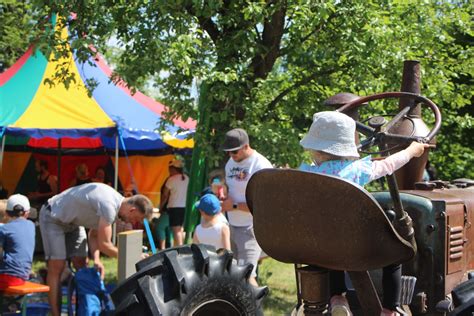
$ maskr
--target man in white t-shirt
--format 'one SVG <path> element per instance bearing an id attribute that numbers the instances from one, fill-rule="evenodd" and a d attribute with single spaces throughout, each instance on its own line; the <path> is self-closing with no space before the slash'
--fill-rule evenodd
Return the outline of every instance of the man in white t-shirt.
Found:
<path id="1" fill-rule="evenodd" d="M 246 203 L 245 194 L 246 187 L 251 175 L 259 170 L 267 168 L 272 168 L 272 164 L 263 156 L 255 150 L 250 147 L 248 135 L 244 129 L 236 128 L 226 133 L 224 143 L 222 149 L 228 153 L 230 157 L 225 167 L 226 181 L 229 190 L 227 199 L 223 201 L 222 210 L 227 211 L 230 227 L 231 246 L 235 257 L 240 265 L 250 263 L 254 266 L 249 282 L 254 285 L 258 286 L 256 279 L 256 267 L 262 251 L 255 238 L 253 227 L 253 217 Z"/>

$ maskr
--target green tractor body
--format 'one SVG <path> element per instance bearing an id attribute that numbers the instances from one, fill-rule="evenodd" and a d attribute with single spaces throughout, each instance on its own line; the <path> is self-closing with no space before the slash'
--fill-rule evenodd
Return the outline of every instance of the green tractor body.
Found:
<path id="1" fill-rule="evenodd" d="M 421 314 L 426 312 L 433 313 L 442 306 L 442 302 L 448 297 L 457 286 L 468 281 L 469 273 L 474 270 L 474 228 L 472 224 L 474 217 L 474 186 L 465 188 L 448 188 L 429 190 L 411 190 L 401 191 L 400 195 L 404 208 L 412 219 L 417 247 L 417 253 L 413 259 L 403 264 L 403 274 L 418 277 L 412 303 L 412 312 L 416 312 Z M 389 209 L 393 207 L 389 192 L 378 192 L 373 195 L 383 209 Z M 474 284 L 471 290 L 474 291 Z"/>

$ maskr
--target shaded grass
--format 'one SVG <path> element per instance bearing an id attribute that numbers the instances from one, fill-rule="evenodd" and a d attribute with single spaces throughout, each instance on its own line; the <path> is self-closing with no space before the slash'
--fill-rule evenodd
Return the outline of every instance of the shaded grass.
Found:
<path id="1" fill-rule="evenodd" d="M 259 284 L 268 286 L 270 293 L 263 301 L 264 315 L 289 315 L 296 304 L 297 300 L 296 291 L 296 283 L 295 278 L 294 265 L 282 263 L 270 258 L 263 261 L 259 268 Z"/>
<path id="2" fill-rule="evenodd" d="M 105 284 L 117 284 L 117 259 L 105 257 L 103 256 L 101 259 L 105 267 Z M 40 256 L 35 256 L 32 268 L 32 272 L 38 275 L 41 269 L 46 269 L 46 264 L 44 260 L 44 257 Z M 90 262 L 89 266 L 92 266 L 92 262 Z"/>
<path id="3" fill-rule="evenodd" d="M 263 301 L 264 315 L 289 315 L 296 303 L 296 287 L 294 273 L 294 265 L 281 263 L 273 259 L 269 258 L 263 261 L 259 268 L 259 284 L 268 286 L 269 290 L 269 295 Z M 105 277 L 105 283 L 117 285 L 117 259 L 113 258 L 102 257 L 102 261 L 105 267 L 106 272 Z M 32 271 L 38 274 L 39 270 L 46 267 L 43 257 L 39 256 L 34 259 Z"/>

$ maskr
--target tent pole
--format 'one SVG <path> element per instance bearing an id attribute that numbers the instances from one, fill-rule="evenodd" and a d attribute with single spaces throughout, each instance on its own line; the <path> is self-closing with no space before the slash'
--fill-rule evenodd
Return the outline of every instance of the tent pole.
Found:
<path id="1" fill-rule="evenodd" d="M 119 155 L 119 141 L 118 134 L 116 135 L 115 146 L 115 164 L 114 183 L 114 187 L 118 192 L 118 173 Z"/>
<path id="2" fill-rule="evenodd" d="M 0 172 L 2 175 L 3 171 L 3 162 L 4 152 L 6 140 L 6 136 L 3 132 L 1 145 L 0 158 Z"/>
<path id="3" fill-rule="evenodd" d="M 119 140 L 118 129 L 117 132 L 115 142 L 115 164 L 114 183 L 114 187 L 117 192 L 118 190 L 118 174 L 119 154 Z M 115 246 L 117 239 L 116 222 L 114 222 L 112 226 L 112 242 Z"/>
<path id="4" fill-rule="evenodd" d="M 61 190 L 60 187 L 61 189 L 61 168 L 62 148 L 62 142 L 61 138 L 58 138 L 58 154 L 57 161 L 58 169 L 57 173 L 58 185 L 58 192 L 62 191 Z"/>

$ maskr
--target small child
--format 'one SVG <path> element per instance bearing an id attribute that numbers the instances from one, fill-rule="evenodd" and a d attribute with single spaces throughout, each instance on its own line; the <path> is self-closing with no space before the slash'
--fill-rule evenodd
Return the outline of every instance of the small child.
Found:
<path id="1" fill-rule="evenodd" d="M 311 153 L 313 165 L 301 164 L 300 170 L 337 176 L 362 186 L 381 177 L 392 173 L 404 165 L 412 158 L 421 156 L 428 145 L 414 142 L 407 148 L 380 161 L 372 161 L 370 156 L 360 159 L 355 141 L 355 121 L 347 115 L 338 112 L 327 111 L 316 113 L 313 117 L 313 122 L 308 133 L 300 142 L 303 148 Z M 400 315 L 397 311 L 400 305 L 401 273 L 401 265 L 392 265 L 383 268 L 383 277 L 382 281 L 384 291 L 382 316 L 391 316 Z M 331 316 L 348 316 L 352 315 L 346 298 L 343 294 L 347 291 L 344 280 L 344 271 L 331 271 L 330 275 L 331 291 Z"/>
<path id="2" fill-rule="evenodd" d="M 202 196 L 196 204 L 196 208 L 200 211 L 202 219 L 201 224 L 197 226 L 193 237 L 193 243 L 199 243 L 212 245 L 217 249 L 225 248 L 226 249 L 231 250 L 230 239 L 230 230 L 227 224 L 220 219 L 221 207 L 219 199 L 213 194 L 209 193 Z"/>
<path id="3" fill-rule="evenodd" d="M 35 245 L 35 227 L 33 222 L 27 219 L 30 208 L 29 200 L 25 196 L 18 194 L 8 197 L 6 210 L 7 216 L 10 217 L 10 221 L 4 225 L 0 227 L 0 246 L 3 250 L 2 257 L 3 260 L 0 263 L 0 290 L 13 285 L 22 285 L 29 278 L 31 270 Z"/>
<path id="4" fill-rule="evenodd" d="M 214 169 L 216 170 L 212 170 L 209 174 L 209 184 L 210 188 L 215 195 L 222 201 L 226 199 L 227 197 L 228 191 L 228 187 L 225 180 L 225 171 L 222 169 Z"/>
<path id="5" fill-rule="evenodd" d="M 173 235 L 171 229 L 169 225 L 169 216 L 166 210 L 166 205 L 162 208 L 164 209 L 159 209 L 159 217 L 153 219 L 154 227 L 155 232 L 159 241 L 158 246 L 159 249 L 162 250 L 166 249 L 166 245 L 167 239 L 172 245 L 173 239 Z"/>

